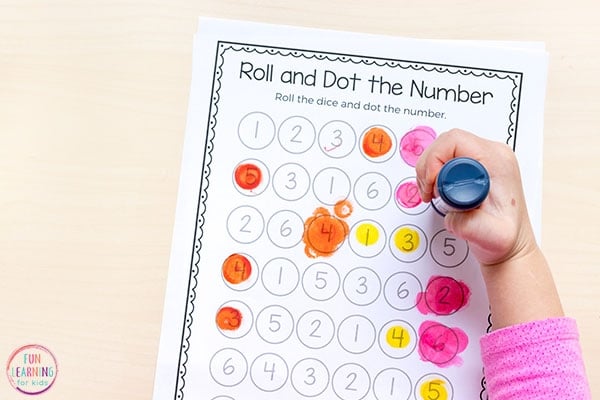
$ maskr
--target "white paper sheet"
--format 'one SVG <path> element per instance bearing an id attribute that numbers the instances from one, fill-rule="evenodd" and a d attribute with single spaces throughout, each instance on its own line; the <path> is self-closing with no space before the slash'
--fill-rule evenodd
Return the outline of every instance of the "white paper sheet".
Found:
<path id="1" fill-rule="evenodd" d="M 487 399 L 478 338 L 490 328 L 488 301 L 476 261 L 469 255 L 468 244 L 444 231 L 442 218 L 414 192 L 414 163 L 424 146 L 441 133 L 455 126 L 510 145 L 518 156 L 533 224 L 540 231 L 542 132 L 547 56 L 541 43 L 439 42 L 201 18 L 194 45 L 194 58 L 187 128 L 155 386 L 154 399 L 293 399 L 297 398 L 352 399 Z"/>

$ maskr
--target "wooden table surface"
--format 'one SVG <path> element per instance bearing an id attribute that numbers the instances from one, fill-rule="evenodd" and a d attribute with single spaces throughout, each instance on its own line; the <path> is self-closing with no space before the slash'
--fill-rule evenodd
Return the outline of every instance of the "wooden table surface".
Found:
<path id="1" fill-rule="evenodd" d="M 6 363 L 12 351 L 31 342 L 48 347 L 58 359 L 59 373 L 55 385 L 42 396 L 47 399 L 150 399 L 152 392 L 191 76 L 192 39 L 201 15 L 424 38 L 545 41 L 550 57 L 544 138 L 543 247 L 551 264 L 566 312 L 578 320 L 587 369 L 595 397 L 600 396 L 597 380 L 600 376 L 600 236 L 599 232 L 600 120 L 600 3 L 594 0 L 575 0 L 565 3 L 534 1 L 485 2 L 448 0 L 438 2 L 329 0 L 321 1 L 244 0 L 160 1 L 127 0 L 106 2 L 88 0 L 66 1 L 0 0 L 0 316 L 0 362 Z M 31 398 L 14 390 L 5 376 L 0 377 L 0 399 Z"/>

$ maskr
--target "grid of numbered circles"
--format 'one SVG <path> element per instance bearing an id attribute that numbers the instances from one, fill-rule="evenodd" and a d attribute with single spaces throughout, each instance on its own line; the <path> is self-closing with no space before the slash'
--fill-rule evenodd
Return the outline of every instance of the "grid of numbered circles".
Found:
<path id="1" fill-rule="evenodd" d="M 357 364 L 349 363 L 333 368 L 314 358 L 305 358 L 291 365 L 278 354 L 264 353 L 250 361 L 236 348 L 222 348 L 215 353 L 210 361 L 210 372 L 216 382 L 225 387 L 235 386 L 248 378 L 261 391 L 274 392 L 287 384 L 304 397 L 320 396 L 329 386 L 340 399 L 362 399 L 371 391 L 377 399 L 453 399 L 453 390 L 450 381 L 440 374 L 428 374 L 415 381 L 400 369 L 391 368 L 373 373 Z M 397 318 L 377 327 L 365 315 L 351 314 L 337 322 L 323 310 L 312 309 L 295 318 L 286 308 L 274 303 L 259 310 L 251 310 L 244 302 L 231 300 L 219 307 L 217 319 L 225 322 L 219 332 L 231 339 L 243 337 L 253 330 L 267 344 L 281 344 L 294 337 L 308 349 L 322 349 L 334 341 L 350 354 L 362 354 L 376 347 L 390 359 L 402 359 L 413 353 L 418 345 L 416 329 L 408 322 Z M 354 305 L 366 306 L 383 297 L 389 306 L 401 312 L 416 307 L 417 294 L 428 291 L 416 276 L 408 272 L 397 272 L 384 278 L 368 267 L 360 266 L 351 269 L 343 276 L 331 264 L 321 261 L 299 266 L 286 257 L 275 257 L 259 266 L 250 254 L 241 253 L 230 256 L 223 264 L 223 280 L 232 291 L 245 291 L 259 282 L 276 300 L 300 289 L 313 300 L 326 301 L 340 295 Z M 233 184 L 242 196 L 259 196 L 270 186 L 278 197 L 291 202 L 301 199 L 311 190 L 320 203 L 331 206 L 352 193 L 359 206 L 367 210 L 379 210 L 392 201 L 405 213 L 416 215 L 424 212 L 429 205 L 420 201 L 415 178 L 411 176 L 394 183 L 378 172 L 366 172 L 353 182 L 343 170 L 332 167 L 324 168 L 311 176 L 300 163 L 288 162 L 270 169 L 261 160 L 249 158 L 238 163 L 233 173 Z M 400 141 L 389 128 L 379 125 L 369 127 L 357 135 L 352 126 L 343 121 L 330 121 L 318 129 L 306 118 L 294 115 L 277 126 L 267 114 L 256 112 L 244 116 L 238 126 L 239 141 L 250 150 L 264 149 L 276 140 L 289 154 L 302 154 L 317 146 L 327 157 L 345 158 L 358 146 L 363 157 L 375 163 L 386 161 L 398 151 L 408 165 L 414 166 L 421 152 L 435 137 L 433 130 L 425 126 L 406 132 Z M 358 257 L 368 259 L 388 250 L 398 261 L 413 263 L 428 253 L 441 267 L 452 268 L 461 264 L 468 255 L 468 245 L 442 229 L 429 237 L 417 226 L 406 223 L 387 233 L 377 221 L 364 219 L 350 227 L 347 244 Z M 302 241 L 306 222 L 292 209 L 277 210 L 267 215 L 251 205 L 240 205 L 228 214 L 227 229 L 233 241 L 245 244 L 252 243 L 265 234 L 273 245 L 282 249 L 293 248 Z M 447 291 L 452 286 L 440 286 Z"/>

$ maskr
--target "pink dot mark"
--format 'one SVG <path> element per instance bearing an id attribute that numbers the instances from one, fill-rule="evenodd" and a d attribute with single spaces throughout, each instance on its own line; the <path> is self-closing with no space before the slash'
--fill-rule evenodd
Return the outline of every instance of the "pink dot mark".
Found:
<path id="1" fill-rule="evenodd" d="M 429 281 L 425 291 L 417 295 L 417 307 L 420 312 L 424 314 L 433 313 L 437 315 L 449 315 L 456 312 L 467 304 L 471 295 L 471 291 L 465 283 L 446 276 L 433 276 Z"/>
<path id="2" fill-rule="evenodd" d="M 416 166 L 417 160 L 424 151 L 436 138 L 436 132 L 431 128 L 427 126 L 417 126 L 404 135 L 400 142 L 400 154 L 403 160 L 410 166 Z"/>
<path id="3" fill-rule="evenodd" d="M 416 181 L 409 181 L 401 184 L 397 189 L 395 195 L 397 203 L 401 206 L 405 208 L 414 208 L 418 206 L 422 203 L 422 199 L 421 199 Z"/>
<path id="4" fill-rule="evenodd" d="M 428 361 L 440 367 L 446 367 L 462 364 L 462 360 L 457 354 L 465 350 L 468 344 L 468 337 L 464 331 L 457 327 L 451 328 L 436 322 L 430 321 L 426 321 L 419 327 L 419 340 L 418 351 L 420 356 L 423 361 Z"/>

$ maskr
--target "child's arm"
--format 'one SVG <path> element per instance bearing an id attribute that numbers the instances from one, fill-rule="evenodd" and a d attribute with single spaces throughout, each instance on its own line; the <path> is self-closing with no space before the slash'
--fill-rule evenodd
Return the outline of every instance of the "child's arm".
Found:
<path id="1" fill-rule="evenodd" d="M 450 212 L 445 217 L 446 229 L 468 241 L 470 249 L 481 265 L 481 270 L 487 289 L 492 315 L 493 332 L 481 338 L 481 349 L 489 398 L 497 400 L 530 399 L 544 399 L 563 400 L 572 399 L 587 400 L 591 398 L 582 358 L 575 320 L 564 318 L 562 309 L 549 267 L 535 239 L 527 212 L 517 160 L 511 150 L 504 144 L 489 141 L 460 130 L 453 130 L 440 136 L 422 155 L 417 165 L 417 178 L 423 201 L 429 201 L 436 195 L 434 182 L 442 165 L 450 159 L 461 156 L 474 158 L 483 164 L 490 176 L 490 193 L 478 209 L 462 212 Z"/>
<path id="2" fill-rule="evenodd" d="M 527 212 L 518 164 L 515 155 L 507 145 L 486 140 L 461 130 L 453 130 L 443 134 L 426 149 L 416 166 L 417 178 L 422 199 L 427 202 L 437 195 L 434 184 L 438 173 L 444 163 L 456 157 L 469 157 L 478 160 L 487 170 L 490 176 L 491 184 L 489 195 L 479 208 L 469 211 L 448 213 L 445 218 L 446 228 L 454 234 L 468 241 L 471 251 L 481 264 L 481 271 L 486 285 L 492 314 L 493 330 L 515 324 L 563 315 L 561 304 L 547 263 L 536 242 Z"/>

